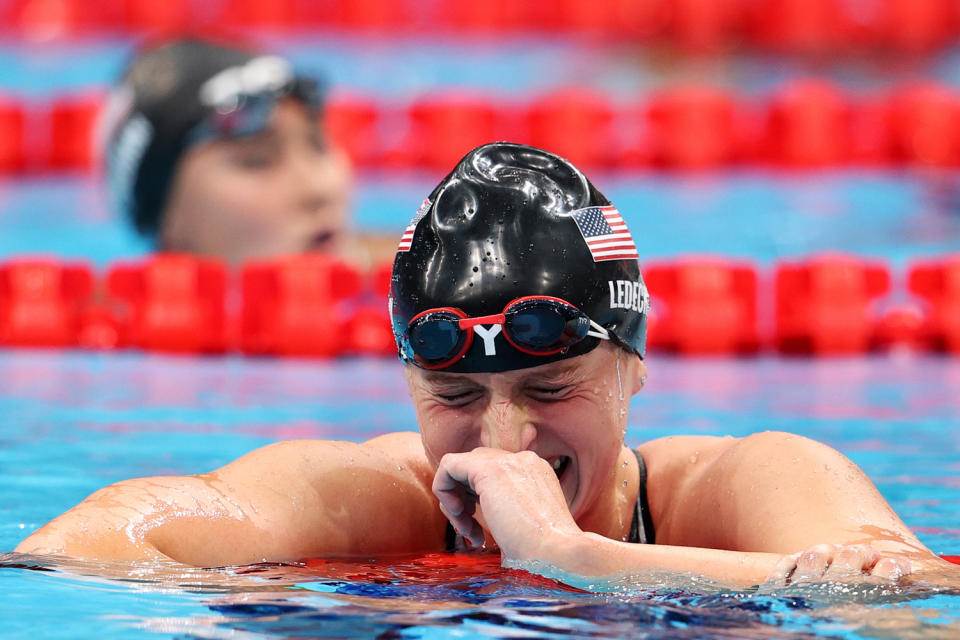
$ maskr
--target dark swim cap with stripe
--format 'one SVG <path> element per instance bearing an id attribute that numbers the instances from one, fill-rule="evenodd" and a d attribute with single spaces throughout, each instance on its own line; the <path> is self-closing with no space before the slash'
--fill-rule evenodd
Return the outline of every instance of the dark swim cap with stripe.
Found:
<path id="1" fill-rule="evenodd" d="M 396 255 L 391 281 L 390 314 L 401 360 L 422 366 L 408 335 L 411 322 L 428 310 L 454 309 L 471 319 L 500 313 L 512 301 L 530 296 L 557 298 L 572 304 L 605 330 L 616 344 L 642 357 L 645 351 L 646 323 L 649 300 L 639 267 L 636 246 L 618 212 L 576 167 L 563 158 L 534 147 L 502 142 L 481 146 L 468 153 L 426 199 L 405 232 Z M 491 339 L 473 340 L 452 362 L 442 364 L 442 371 L 465 373 L 496 372 L 528 368 L 587 353 L 602 341 L 592 333 L 567 348 L 545 355 L 520 350 L 505 334 L 505 328 Z"/>
<path id="2" fill-rule="evenodd" d="M 290 95 L 300 99 L 312 109 L 320 110 L 321 96 L 316 79 L 295 75 L 290 64 L 282 58 L 202 39 L 179 39 L 144 51 L 135 58 L 110 96 L 103 119 L 102 131 L 108 186 L 118 209 L 128 216 L 138 231 L 149 238 L 155 236 L 160 228 L 162 215 L 179 161 L 190 146 L 207 139 L 252 134 L 266 126 L 272 104 L 280 97 Z"/>

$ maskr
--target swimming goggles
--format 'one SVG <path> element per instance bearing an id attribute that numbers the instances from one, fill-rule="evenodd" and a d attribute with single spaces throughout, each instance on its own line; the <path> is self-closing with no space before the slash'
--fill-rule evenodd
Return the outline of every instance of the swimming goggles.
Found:
<path id="1" fill-rule="evenodd" d="M 486 356 L 496 355 L 491 340 L 501 331 L 506 340 L 519 351 L 533 355 L 548 356 L 564 351 L 588 336 L 606 340 L 610 339 L 608 330 L 593 321 L 577 307 L 561 299 L 547 296 L 525 296 L 509 302 L 499 314 L 469 318 L 461 309 L 445 307 L 426 310 L 413 317 L 401 338 L 401 344 L 407 357 L 426 369 L 440 369 L 450 366 L 466 354 L 472 345 L 476 332 L 483 338 Z"/>
<path id="2" fill-rule="evenodd" d="M 321 83 L 314 77 L 293 74 L 291 70 L 278 66 L 272 75 L 262 73 L 260 82 L 243 82 L 244 76 L 240 74 L 239 79 L 228 75 L 214 78 L 201 88 L 199 99 L 206 112 L 204 118 L 189 134 L 190 142 L 195 143 L 207 140 L 251 135 L 260 132 L 268 126 L 271 114 L 276 103 L 286 97 L 292 97 L 305 104 L 310 111 L 318 112 L 322 109 L 324 96 Z"/>

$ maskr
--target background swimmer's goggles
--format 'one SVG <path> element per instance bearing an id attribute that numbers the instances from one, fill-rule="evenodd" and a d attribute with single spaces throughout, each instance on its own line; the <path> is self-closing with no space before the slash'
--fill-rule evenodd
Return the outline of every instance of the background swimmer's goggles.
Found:
<path id="1" fill-rule="evenodd" d="M 482 327 L 484 335 L 492 337 L 501 331 L 508 342 L 516 349 L 527 354 L 546 356 L 564 351 L 588 336 L 610 340 L 609 333 L 575 306 L 561 299 L 547 296 L 528 296 L 515 299 L 506 305 L 500 314 L 470 318 L 460 309 L 445 307 L 426 310 L 413 317 L 401 338 L 401 344 L 407 358 L 427 369 L 440 369 L 450 366 L 466 354 L 472 344 L 476 327 Z"/>
<path id="2" fill-rule="evenodd" d="M 260 132 L 268 126 L 271 114 L 276 103 L 283 98 L 292 97 L 304 104 L 312 113 L 319 113 L 323 108 L 324 95 L 321 84 L 317 79 L 307 76 L 296 76 L 286 73 L 271 81 L 248 87 L 239 84 L 217 91 L 201 90 L 201 103 L 207 111 L 205 117 L 188 135 L 191 144 L 209 140 L 251 135 Z"/>

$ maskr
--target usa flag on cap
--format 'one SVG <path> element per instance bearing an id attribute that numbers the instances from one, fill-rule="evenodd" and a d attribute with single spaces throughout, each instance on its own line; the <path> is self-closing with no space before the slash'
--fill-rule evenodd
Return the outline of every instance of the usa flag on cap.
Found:
<path id="1" fill-rule="evenodd" d="M 604 206 L 602 207 L 589 207 L 572 212 L 568 215 L 572 216 L 589 249 L 594 262 L 612 260 L 638 258 L 638 251 L 626 224 L 617 210 L 614 206 Z"/>
<path id="2" fill-rule="evenodd" d="M 431 204 L 429 199 L 425 199 L 421 204 L 413 218 L 405 230 L 401 238 L 398 248 L 398 252 L 407 252 L 410 250 L 415 229 L 420 220 L 426 215 L 430 208 Z"/>

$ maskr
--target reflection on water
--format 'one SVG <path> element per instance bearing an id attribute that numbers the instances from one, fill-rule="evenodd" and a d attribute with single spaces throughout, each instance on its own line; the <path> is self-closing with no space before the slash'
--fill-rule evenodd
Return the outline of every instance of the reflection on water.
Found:
<path id="1" fill-rule="evenodd" d="M 854 637 L 929 638 L 960 637 L 960 593 L 920 583 L 908 586 L 840 584 L 807 585 L 772 592 L 708 588 L 679 576 L 667 587 L 667 577 L 656 584 L 624 584 L 615 592 L 594 595 L 520 570 L 501 568 L 497 554 L 432 554 L 376 560 L 311 560 L 295 564 L 268 564 L 216 569 L 191 569 L 163 564 L 135 565 L 96 563 L 6 553 L 0 559 L 0 579 L 14 577 L 24 590 L 49 587 L 52 582 L 66 583 L 74 600 L 84 601 L 99 613 L 89 621 L 104 625 L 107 636 L 138 630 L 185 638 L 416 637 L 458 636 L 500 637 L 793 638 Z M 110 605 L 120 596 L 134 596 L 139 602 L 138 615 L 112 613 Z M 188 605 L 186 611 L 171 611 L 170 602 Z M 20 611 L 27 621 L 33 611 Z"/>

